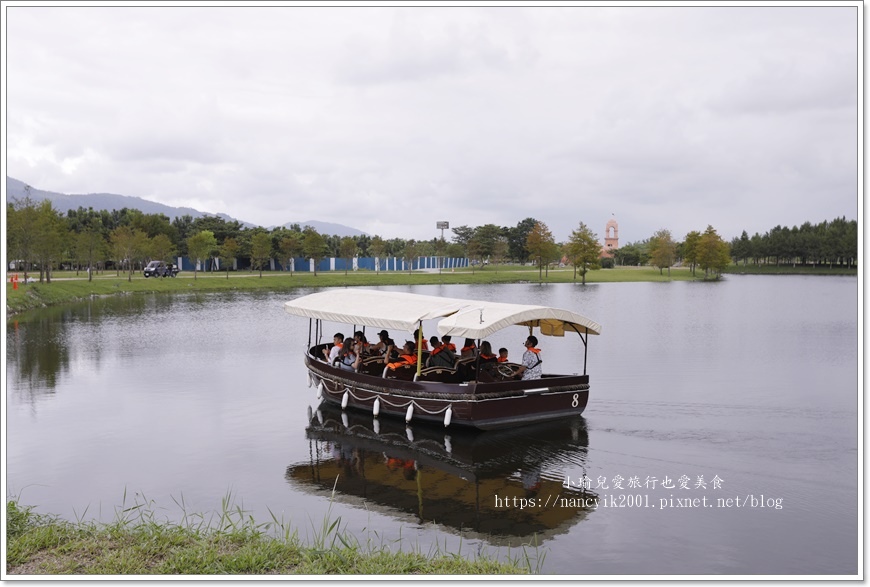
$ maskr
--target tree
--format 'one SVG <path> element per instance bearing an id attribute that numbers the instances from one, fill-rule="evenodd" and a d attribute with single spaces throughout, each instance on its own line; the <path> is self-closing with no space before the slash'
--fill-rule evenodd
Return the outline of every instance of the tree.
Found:
<path id="1" fill-rule="evenodd" d="M 480 248 L 480 253 L 483 258 L 487 258 L 492 256 L 494 248 L 498 240 L 502 235 L 502 229 L 494 224 L 485 224 L 474 231 L 474 238 L 479 242 Z"/>
<path id="2" fill-rule="evenodd" d="M 205 263 L 217 249 L 217 241 L 213 233 L 208 230 L 202 230 L 187 239 L 188 256 L 194 261 L 194 278 L 197 279 L 197 263 L 202 262 L 204 267 Z"/>
<path id="3" fill-rule="evenodd" d="M 30 186 L 25 186 L 26 195 L 23 199 L 15 200 L 13 204 L 7 205 L 7 246 L 14 259 L 23 263 L 24 281 L 27 282 L 28 272 L 36 258 L 37 235 L 36 226 L 38 218 L 37 204 L 29 197 Z"/>
<path id="4" fill-rule="evenodd" d="M 411 239 L 405 245 L 402 255 L 403 259 L 408 265 L 409 274 L 411 274 L 413 267 L 413 260 L 419 256 L 419 249 L 417 244 L 415 240 Z"/>
<path id="5" fill-rule="evenodd" d="M 512 228 L 506 230 L 509 246 L 509 256 L 514 259 L 524 263 L 529 259 L 530 252 L 527 248 L 527 243 L 528 237 L 534 227 L 539 222 L 535 219 L 530 217 L 525 219 L 518 223 L 516 227 Z"/>
<path id="6" fill-rule="evenodd" d="M 654 233 L 649 242 L 649 246 L 650 258 L 652 265 L 659 268 L 661 275 L 664 268 L 668 268 L 668 275 L 670 278 L 670 267 L 675 263 L 676 245 L 672 238 L 669 230 L 665 229 L 660 229 Z"/>
<path id="7" fill-rule="evenodd" d="M 601 246 L 598 240 L 598 236 L 589 228 L 585 224 L 581 222 L 578 228 L 572 232 L 568 242 L 565 247 L 565 252 L 574 268 L 574 281 L 576 281 L 576 276 L 579 269 L 584 286 L 586 275 L 589 270 L 600 269 Z"/>
<path id="8" fill-rule="evenodd" d="M 340 240 L 339 247 L 340 256 L 346 261 L 345 268 L 345 275 L 347 275 L 348 267 L 352 262 L 352 258 L 357 254 L 357 245 L 355 239 L 347 235 Z"/>
<path id="9" fill-rule="evenodd" d="M 375 264 L 376 270 L 376 274 L 379 274 L 380 263 L 387 250 L 387 246 L 381 237 L 376 235 L 372 239 L 369 247 L 376 260 Z"/>
<path id="10" fill-rule="evenodd" d="M 259 277 L 262 278 L 262 273 L 263 267 L 271 257 L 272 251 L 272 242 L 269 234 L 262 231 L 258 231 L 252 236 L 251 243 L 251 257 L 254 267 L 259 269 Z"/>
<path id="11" fill-rule="evenodd" d="M 291 277 L 295 266 L 294 259 L 302 254 L 303 246 L 303 236 L 301 232 L 293 231 L 282 238 L 279 243 L 279 250 L 281 254 L 282 262 L 286 271 L 287 267 L 283 262 L 285 259 L 290 267 Z"/>
<path id="12" fill-rule="evenodd" d="M 35 237 L 34 252 L 40 265 L 40 281 L 51 282 L 51 273 L 53 265 L 60 260 L 65 248 L 68 232 L 66 224 L 58 211 L 54 209 L 50 200 L 42 200 L 37 207 L 37 215 L 34 227 Z"/>
<path id="13" fill-rule="evenodd" d="M 698 266 L 705 271 L 705 279 L 709 276 L 711 272 L 718 276 L 728 265 L 730 261 L 730 253 L 728 244 L 721 238 L 712 226 L 709 225 L 702 236 L 700 237 L 698 245 Z"/>
<path id="14" fill-rule="evenodd" d="M 438 259 L 438 263 L 439 273 L 440 274 L 443 267 L 444 261 L 444 256 L 447 248 L 447 244 L 443 237 L 436 239 L 434 245 L 435 253 Z"/>
<path id="15" fill-rule="evenodd" d="M 497 238 L 493 245 L 491 256 L 492 261 L 496 264 L 496 274 L 498 271 L 498 267 L 499 263 L 503 262 L 507 256 L 509 248 L 507 237 L 502 236 Z"/>
<path id="16" fill-rule="evenodd" d="M 159 260 L 168 261 L 173 255 L 175 248 L 170 239 L 166 234 L 161 233 L 151 238 L 151 252 L 154 258 Z"/>
<path id="17" fill-rule="evenodd" d="M 474 235 L 475 229 L 463 224 L 462 226 L 458 226 L 451 229 L 454 234 L 453 241 L 455 243 L 466 247 L 471 239 Z"/>
<path id="18" fill-rule="evenodd" d="M 177 217 L 172 221 L 172 225 L 176 230 L 177 235 L 178 253 L 183 256 L 192 257 L 187 249 L 187 239 L 197 232 L 192 229 L 193 219 L 191 215 L 183 215 L 178 217 Z M 104 226 L 106 223 L 104 220 Z"/>
<path id="19" fill-rule="evenodd" d="M 683 251 L 684 261 L 690 265 L 693 276 L 695 275 L 695 267 L 698 262 L 699 246 L 701 235 L 699 231 L 691 231 L 686 235 L 683 246 Z"/>
<path id="20" fill-rule="evenodd" d="M 328 249 L 324 238 L 315 230 L 311 227 L 307 226 L 304 231 L 303 248 L 305 257 L 313 260 L 314 264 L 314 275 L 317 276 L 317 267 L 320 261 L 326 254 Z"/>
<path id="21" fill-rule="evenodd" d="M 224 241 L 219 250 L 219 255 L 224 261 L 226 269 L 226 277 L 228 280 L 229 268 L 232 260 L 237 257 L 240 247 L 238 240 L 232 237 L 228 237 Z"/>
<path id="22" fill-rule="evenodd" d="M 735 237 L 731 243 L 731 251 L 734 256 L 736 262 L 743 258 L 744 266 L 745 266 L 752 252 L 751 242 L 746 231 L 744 230 L 739 238 Z"/>
<path id="23" fill-rule="evenodd" d="M 542 273 L 542 268 L 545 261 L 549 264 L 550 258 L 554 251 L 555 241 L 552 234 L 546 224 L 542 222 L 537 222 L 529 234 L 526 241 L 526 248 L 532 256 L 538 260 L 539 270 L 539 280 L 543 280 Z"/>
<path id="24" fill-rule="evenodd" d="M 483 245 L 477 237 L 473 237 L 467 242 L 466 246 L 467 256 L 471 262 L 472 270 L 472 274 L 474 274 L 474 268 L 477 262 L 482 261 L 484 255 L 483 252 Z"/>
<path id="25" fill-rule="evenodd" d="M 118 272 L 122 266 L 128 271 L 128 281 L 132 281 L 132 276 L 134 261 L 143 254 L 142 247 L 147 245 L 147 236 L 142 232 L 129 226 L 122 225 L 114 229 L 110 234 L 110 241 L 113 255 L 118 264 Z"/>
<path id="26" fill-rule="evenodd" d="M 105 254 L 105 243 L 99 231 L 90 229 L 86 229 L 75 236 L 74 248 L 76 257 L 81 263 L 87 267 L 88 273 L 88 281 L 92 281 L 96 261 Z M 95 222 L 99 222 L 98 218 Z"/>
<path id="27" fill-rule="evenodd" d="M 218 242 L 223 242 L 228 238 L 238 238 L 244 228 L 240 222 L 236 220 L 229 221 L 219 216 L 213 216 L 205 215 L 192 220 L 190 224 L 190 231 L 194 234 L 206 230 L 211 231 Z"/>

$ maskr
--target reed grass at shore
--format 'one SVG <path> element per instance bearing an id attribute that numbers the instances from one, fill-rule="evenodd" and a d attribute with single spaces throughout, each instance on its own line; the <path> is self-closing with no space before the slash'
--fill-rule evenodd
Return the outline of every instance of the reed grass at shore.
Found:
<path id="1" fill-rule="evenodd" d="M 35 513 L 34 508 L 7 499 L 7 576 L 76 575 L 392 575 L 488 575 L 537 573 L 542 562 L 535 550 L 532 557 L 524 549 L 517 555 L 506 554 L 503 562 L 485 554 L 469 560 L 458 553 L 403 551 L 402 544 L 362 543 L 341 526 L 340 518 L 332 520 L 328 512 L 310 543 L 303 543 L 295 530 L 277 520 L 259 525 L 245 512 L 224 500 L 222 511 L 210 516 L 185 514 L 183 523 L 159 522 L 151 509 L 142 503 L 116 510 L 116 521 L 106 524 L 81 521 L 74 523 Z"/>

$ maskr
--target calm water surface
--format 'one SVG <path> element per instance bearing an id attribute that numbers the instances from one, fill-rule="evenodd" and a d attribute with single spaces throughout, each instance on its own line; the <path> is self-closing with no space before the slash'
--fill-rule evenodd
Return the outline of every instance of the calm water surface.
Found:
<path id="1" fill-rule="evenodd" d="M 217 511 L 226 497 L 264 523 L 274 515 L 312 539 L 328 515 L 362 542 L 412 549 L 502 555 L 536 539 L 545 574 L 856 574 L 858 569 L 857 410 L 858 373 L 857 280 L 853 278 L 729 276 L 725 282 L 570 285 L 431 286 L 393 289 L 436 295 L 551 305 L 576 310 L 604 325 L 601 337 L 590 337 L 589 362 L 592 390 L 584 417 L 555 424 L 479 434 L 399 423 L 319 407 L 301 362 L 309 322 L 284 314 L 281 304 L 291 296 L 255 293 L 178 296 L 130 296 L 20 317 L 7 324 L 6 449 L 7 492 L 42 511 L 66 517 L 111 520 L 122 503 L 147 502 L 164 518 Z M 546 370 L 576 372 L 583 347 L 575 338 L 541 338 Z M 489 340 L 519 359 L 526 330 L 514 327 Z M 327 324 L 328 335 L 351 327 Z"/>

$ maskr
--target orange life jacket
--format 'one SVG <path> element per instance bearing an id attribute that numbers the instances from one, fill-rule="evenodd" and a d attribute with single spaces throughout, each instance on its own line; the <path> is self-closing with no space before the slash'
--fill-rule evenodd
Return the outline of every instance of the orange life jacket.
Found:
<path id="1" fill-rule="evenodd" d="M 476 347 L 476 346 L 472 344 L 473 345 L 463 347 L 461 350 L 461 352 L 465 352 L 474 350 Z"/>
<path id="2" fill-rule="evenodd" d="M 487 354 L 481 353 L 479 356 L 480 359 L 487 361 L 498 358 L 496 356 L 496 355 L 491 354 Z"/>
<path id="3" fill-rule="evenodd" d="M 399 358 L 400 360 L 387 365 L 392 371 L 404 365 L 412 365 L 417 363 L 417 355 L 401 354 Z"/>
<path id="4" fill-rule="evenodd" d="M 497 360 L 500 363 L 508 362 L 510 360 L 506 357 L 503 357 L 499 356 Z"/>

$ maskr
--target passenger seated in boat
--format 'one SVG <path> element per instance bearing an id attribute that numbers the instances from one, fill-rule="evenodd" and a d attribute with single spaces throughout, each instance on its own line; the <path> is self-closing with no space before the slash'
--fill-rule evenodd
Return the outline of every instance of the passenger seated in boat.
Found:
<path id="1" fill-rule="evenodd" d="M 433 336 L 430 341 L 433 346 L 426 364 L 427 367 L 442 367 L 451 368 L 454 366 L 456 358 L 454 352 L 445 344 L 439 342 L 437 336 Z"/>
<path id="2" fill-rule="evenodd" d="M 359 362 L 359 358 L 352 343 L 349 342 L 343 345 L 337 356 L 337 365 L 344 370 L 355 371 Z"/>
<path id="3" fill-rule="evenodd" d="M 460 350 L 460 356 L 463 358 L 467 358 L 476 356 L 476 346 L 474 340 L 470 338 L 466 338 L 464 347 Z"/>
<path id="4" fill-rule="evenodd" d="M 508 349 L 503 347 L 499 349 L 498 363 L 504 363 L 509 361 L 508 356 Z"/>
<path id="5" fill-rule="evenodd" d="M 530 335 L 524 343 L 526 350 L 523 355 L 521 366 L 517 369 L 516 374 L 523 380 L 539 379 L 542 375 L 542 370 L 541 366 L 542 360 L 540 356 L 540 349 L 534 347 L 539 343 L 536 337 Z"/>
<path id="6" fill-rule="evenodd" d="M 391 355 L 394 355 L 395 351 L 395 342 L 389 337 L 389 333 L 385 330 L 383 330 L 378 333 L 379 338 L 379 342 L 372 346 L 373 353 L 384 356 L 384 363 L 388 363 Z"/>
<path id="7" fill-rule="evenodd" d="M 334 361 L 342 347 L 343 346 L 344 336 L 342 333 L 336 333 L 333 338 L 334 342 L 333 346 L 330 348 L 323 348 L 323 354 L 325 359 L 330 365 Z"/>
<path id="8" fill-rule="evenodd" d="M 491 344 L 487 341 L 483 341 L 481 344 L 480 352 L 478 356 L 479 360 L 479 363 L 483 364 L 488 363 L 496 363 L 498 358 L 494 355 L 492 351 Z"/>
<path id="9" fill-rule="evenodd" d="M 417 363 L 417 356 L 415 351 L 416 345 L 410 341 L 406 341 L 397 361 L 388 363 L 387 366 L 390 370 L 394 370 L 404 365 L 413 365 Z"/>
<path id="10" fill-rule="evenodd" d="M 430 351 L 428 343 L 425 338 L 420 339 L 420 333 L 419 329 L 414 331 L 413 340 L 416 345 L 419 339 L 420 343 L 420 347 L 423 352 L 428 352 Z"/>
<path id="11" fill-rule="evenodd" d="M 455 354 L 457 349 L 456 348 L 455 344 L 452 343 L 451 340 L 452 337 L 449 335 L 444 335 L 441 340 L 444 345 Z"/>
<path id="12" fill-rule="evenodd" d="M 355 347 L 355 351 L 358 356 L 370 354 L 370 346 L 365 335 L 362 331 L 357 331 L 354 333 Z"/>

